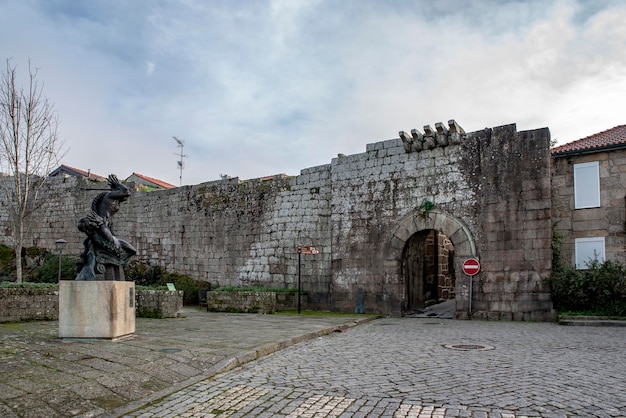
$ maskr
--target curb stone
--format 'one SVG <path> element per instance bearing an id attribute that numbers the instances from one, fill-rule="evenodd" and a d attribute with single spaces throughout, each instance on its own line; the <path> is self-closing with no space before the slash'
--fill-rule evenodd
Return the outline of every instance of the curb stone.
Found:
<path id="1" fill-rule="evenodd" d="M 626 320 L 613 320 L 591 319 L 571 319 L 561 319 L 558 321 L 559 325 L 572 326 L 584 326 L 607 327 L 626 327 Z"/>
<path id="2" fill-rule="evenodd" d="M 147 396 L 140 400 L 131 402 L 97 416 L 103 418 L 116 418 L 140 409 L 146 406 L 194 384 L 217 375 L 231 370 L 260 358 L 306 341 L 336 332 L 340 332 L 380 318 L 379 316 L 369 316 L 362 319 L 327 328 L 300 336 L 270 344 L 252 351 L 245 352 L 237 356 L 222 360 L 209 369 L 207 372 L 193 377 Z M 84 418 L 92 417 L 94 415 L 88 414 L 84 414 L 77 417 Z"/>
<path id="3" fill-rule="evenodd" d="M 558 318 L 558 325 L 575 326 L 585 326 L 608 327 L 626 327 L 626 318 L 602 316 L 583 316 L 563 315 Z"/>

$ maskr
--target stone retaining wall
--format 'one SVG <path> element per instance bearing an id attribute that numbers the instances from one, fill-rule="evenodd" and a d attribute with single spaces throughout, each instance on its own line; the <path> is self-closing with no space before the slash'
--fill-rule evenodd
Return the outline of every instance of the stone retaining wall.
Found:
<path id="1" fill-rule="evenodd" d="M 273 313 L 277 311 L 297 309 L 297 294 L 285 292 L 254 292 L 250 291 L 228 292 L 213 291 L 207 293 L 207 310 L 221 312 L 269 313 Z M 303 310 L 306 305 L 306 295 L 301 295 L 301 307 Z"/>
<path id="2" fill-rule="evenodd" d="M 58 288 L 0 288 L 0 322 L 11 322 L 45 320 L 59 320 L 59 293 Z M 140 290 L 136 288 L 136 316 L 140 317 L 163 318 L 179 317 L 183 304 L 183 291 Z"/>
<path id="3" fill-rule="evenodd" d="M 172 318 L 180 316 L 183 306 L 183 291 L 143 290 L 136 290 L 136 316 L 140 317 L 157 318 Z"/>
<path id="4" fill-rule="evenodd" d="M 0 322 L 12 322 L 42 320 L 58 320 L 59 314 L 58 304 L 59 300 L 59 293 L 58 288 L 0 288 Z"/>

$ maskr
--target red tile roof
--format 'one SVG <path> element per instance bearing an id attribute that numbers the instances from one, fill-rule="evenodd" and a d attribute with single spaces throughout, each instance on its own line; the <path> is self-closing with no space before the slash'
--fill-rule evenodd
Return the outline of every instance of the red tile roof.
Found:
<path id="1" fill-rule="evenodd" d="M 61 173 L 65 173 L 70 174 L 76 176 L 81 176 L 101 180 L 106 180 L 106 177 L 101 176 L 90 171 L 84 171 L 84 170 L 69 166 L 65 164 L 62 164 L 49 175 L 54 176 Z"/>
<path id="2" fill-rule="evenodd" d="M 606 130 L 586 137 L 560 146 L 556 147 L 551 150 L 551 153 L 555 156 L 566 154 L 573 154 L 600 151 L 609 148 L 619 148 L 626 147 L 626 125 L 620 125 L 610 129 Z"/>
<path id="3" fill-rule="evenodd" d="M 160 180 L 134 172 L 133 175 L 134 175 L 146 181 L 154 184 L 158 186 L 166 189 L 175 188 L 176 186 Z"/>

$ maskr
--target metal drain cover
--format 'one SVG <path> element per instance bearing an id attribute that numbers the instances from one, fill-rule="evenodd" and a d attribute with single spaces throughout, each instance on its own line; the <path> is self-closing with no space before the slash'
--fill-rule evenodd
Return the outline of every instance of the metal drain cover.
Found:
<path id="1" fill-rule="evenodd" d="M 484 351 L 491 350 L 495 349 L 495 347 L 487 345 L 469 344 L 444 344 L 443 347 L 446 348 L 455 350 L 466 351 Z"/>

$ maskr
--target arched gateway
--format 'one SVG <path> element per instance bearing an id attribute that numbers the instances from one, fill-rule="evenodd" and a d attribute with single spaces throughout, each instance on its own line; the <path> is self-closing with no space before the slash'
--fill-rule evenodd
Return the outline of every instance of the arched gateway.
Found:
<path id="1" fill-rule="evenodd" d="M 331 281 L 326 289 L 330 298 L 328 305 L 331 309 L 344 311 L 362 305 L 364 311 L 396 316 L 423 307 L 427 302 L 456 297 L 456 317 L 526 320 L 554 320 L 547 279 L 551 273 L 551 234 L 550 135 L 547 129 L 518 132 L 513 124 L 466 134 L 453 120 L 447 125 L 425 126 L 423 134 L 414 128 L 409 134 L 401 130 L 399 139 L 368 145 L 366 153 L 335 158 L 330 166 L 329 213 L 331 248 Z M 469 313 L 470 277 L 462 273 L 462 263 L 471 256 L 480 260 L 481 270 L 473 279 L 471 309 Z"/>
<path id="2" fill-rule="evenodd" d="M 423 232 L 435 231 L 437 235 L 445 236 L 453 246 L 454 256 L 449 259 L 452 276 L 459 276 L 462 264 L 465 259 L 476 256 L 476 245 L 473 237 L 467 225 L 460 219 L 442 210 L 433 209 L 425 213 L 416 211 L 403 217 L 391 234 L 388 240 L 384 257 L 384 276 L 391 278 L 396 277 L 395 281 L 405 285 L 398 288 L 403 289 L 405 294 L 401 296 L 403 313 L 423 306 L 424 300 L 412 296 L 416 293 L 421 293 L 421 297 L 437 290 L 423 289 L 420 284 L 413 284 L 409 264 L 420 256 L 411 253 L 411 246 L 413 242 L 421 243 L 423 238 L 419 234 L 426 236 Z M 457 310 L 463 309 L 466 305 L 468 292 L 462 290 L 462 286 L 460 281 L 455 289 Z M 429 298 L 437 300 L 442 295 L 431 294 Z M 432 256 L 439 258 L 441 256 L 436 253 Z M 438 259 L 434 264 L 438 264 Z M 455 288 L 458 283 L 454 283 Z"/>

